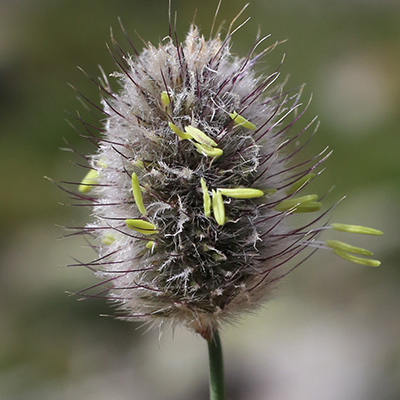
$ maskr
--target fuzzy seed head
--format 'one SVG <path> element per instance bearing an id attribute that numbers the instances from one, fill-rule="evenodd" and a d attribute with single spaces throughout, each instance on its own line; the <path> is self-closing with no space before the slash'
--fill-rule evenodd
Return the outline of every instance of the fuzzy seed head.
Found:
<path id="1" fill-rule="evenodd" d="M 81 200 L 92 202 L 94 219 L 83 231 L 93 236 L 99 257 L 90 264 L 108 291 L 107 297 L 117 305 L 122 318 L 138 319 L 157 327 L 181 324 L 207 337 L 224 322 L 232 322 L 244 312 L 253 311 L 269 297 L 274 283 L 303 261 L 289 265 L 293 258 L 312 245 L 319 230 L 310 228 L 313 220 L 303 227 L 293 228 L 290 220 L 294 212 L 317 211 L 320 207 L 317 195 L 300 193 L 315 177 L 316 168 L 326 159 L 324 151 L 310 160 L 293 161 L 303 148 L 298 142 L 314 121 L 303 130 L 291 131 L 299 116 L 294 113 L 300 105 L 300 94 L 276 85 L 277 72 L 264 75 L 255 73 L 254 66 L 262 54 L 254 55 L 254 47 L 246 59 L 231 55 L 230 33 L 224 40 L 218 35 L 207 40 L 193 25 L 182 44 L 169 37 L 156 47 L 150 44 L 139 54 L 114 56 L 121 72 L 111 74 L 119 81 L 120 91 L 112 92 L 106 80 L 102 84 L 104 117 L 103 136 L 98 139 L 98 150 L 91 160 L 93 170 L 87 175 L 79 188 Z M 337 253 L 355 249 L 329 241 L 328 247 Z"/>

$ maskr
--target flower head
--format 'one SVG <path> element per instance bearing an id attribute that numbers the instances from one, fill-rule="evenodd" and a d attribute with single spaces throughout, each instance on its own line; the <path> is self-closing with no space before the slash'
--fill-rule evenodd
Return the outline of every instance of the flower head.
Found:
<path id="1" fill-rule="evenodd" d="M 270 295 L 273 284 L 306 260 L 318 248 L 323 247 L 350 261 L 376 267 L 380 262 L 369 258 L 372 252 L 337 241 L 320 242 L 315 239 L 322 230 L 330 228 L 342 231 L 375 234 L 381 232 L 342 224 L 319 226 L 327 211 L 313 217 L 302 227 L 293 227 L 292 214 L 318 212 L 322 206 L 320 196 L 308 192 L 309 187 L 319 174 L 319 167 L 330 154 L 327 148 L 310 159 L 300 157 L 308 136 L 316 130 L 316 118 L 304 128 L 296 131 L 296 123 L 306 110 L 300 99 L 301 91 L 286 90 L 276 83 L 280 73 L 256 74 L 254 67 L 275 45 L 256 54 L 257 47 L 265 38 L 257 41 L 245 58 L 231 54 L 231 28 L 223 39 L 219 33 L 207 39 L 192 25 L 184 42 L 180 44 L 171 34 L 157 46 L 150 44 L 140 53 L 133 47 L 133 56 L 128 55 L 116 44 L 113 56 L 119 68 L 112 76 L 118 80 L 121 89 L 114 93 L 104 76 L 99 85 L 102 95 L 102 107 L 105 118 L 100 137 L 93 135 L 91 125 L 81 122 L 98 146 L 97 153 L 90 158 L 91 168 L 79 186 L 76 198 L 93 207 L 93 221 L 81 231 L 93 237 L 98 256 L 93 262 L 84 264 L 95 271 L 101 283 L 79 293 L 93 297 L 108 292 L 107 297 L 118 305 L 122 318 L 143 320 L 154 326 L 182 324 L 208 338 L 221 323 L 234 320 L 244 312 L 255 310 Z"/>

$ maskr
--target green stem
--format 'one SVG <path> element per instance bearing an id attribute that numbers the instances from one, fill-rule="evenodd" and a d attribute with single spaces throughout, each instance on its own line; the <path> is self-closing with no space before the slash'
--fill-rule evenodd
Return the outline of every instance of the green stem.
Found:
<path id="1" fill-rule="evenodd" d="M 210 372 L 210 400 L 225 400 L 224 374 L 223 361 L 222 348 L 220 338 L 218 331 L 216 331 L 210 339 L 208 339 L 209 364 Z"/>

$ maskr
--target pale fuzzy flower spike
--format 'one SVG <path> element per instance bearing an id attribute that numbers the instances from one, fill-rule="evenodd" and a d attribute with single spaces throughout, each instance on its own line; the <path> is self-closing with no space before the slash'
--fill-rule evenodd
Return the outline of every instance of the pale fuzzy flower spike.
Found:
<path id="1" fill-rule="evenodd" d="M 105 297 L 117 305 L 121 318 L 140 320 L 157 327 L 183 325 L 209 339 L 222 323 L 235 321 L 242 313 L 253 311 L 270 297 L 274 284 L 307 259 L 319 248 L 324 248 L 351 262 L 371 266 L 379 266 L 379 261 L 370 259 L 371 252 L 336 240 L 321 242 L 316 240 L 317 235 L 328 228 L 351 233 L 382 234 L 375 229 L 341 224 L 316 226 L 330 209 L 313 217 L 302 227 L 292 227 L 292 214 L 318 212 L 322 206 L 317 194 L 304 193 L 319 174 L 318 169 L 330 154 L 327 148 L 313 158 L 299 158 L 309 136 L 314 133 L 315 118 L 303 129 L 296 129 L 296 123 L 307 108 L 300 103 L 300 92 L 285 90 L 276 83 L 278 71 L 265 75 L 258 75 L 253 68 L 277 43 L 255 55 L 255 50 L 265 38 L 258 41 L 244 59 L 231 54 L 231 27 L 224 38 L 217 34 L 207 39 L 192 25 L 184 42 L 179 44 L 172 33 L 157 46 L 150 44 L 140 53 L 132 46 L 133 54 L 128 56 L 113 39 L 113 56 L 120 71 L 113 74 L 120 86 L 119 92 L 112 91 L 104 74 L 98 85 L 102 96 L 102 112 L 105 120 L 102 129 L 81 121 L 87 136 L 99 149 L 91 158 L 91 168 L 79 186 L 74 198 L 93 208 L 93 222 L 76 232 L 91 235 L 98 257 L 90 263 L 81 264 L 96 272 L 102 282 L 78 293 L 84 297 Z"/>

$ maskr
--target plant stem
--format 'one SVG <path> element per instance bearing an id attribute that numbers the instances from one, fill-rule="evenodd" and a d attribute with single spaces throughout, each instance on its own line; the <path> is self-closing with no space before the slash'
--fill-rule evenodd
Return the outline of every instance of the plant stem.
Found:
<path id="1" fill-rule="evenodd" d="M 209 361 L 210 375 L 210 400 L 225 400 L 224 374 L 223 361 L 222 348 L 220 338 L 218 331 L 216 331 L 211 338 L 207 340 L 208 342 Z"/>

